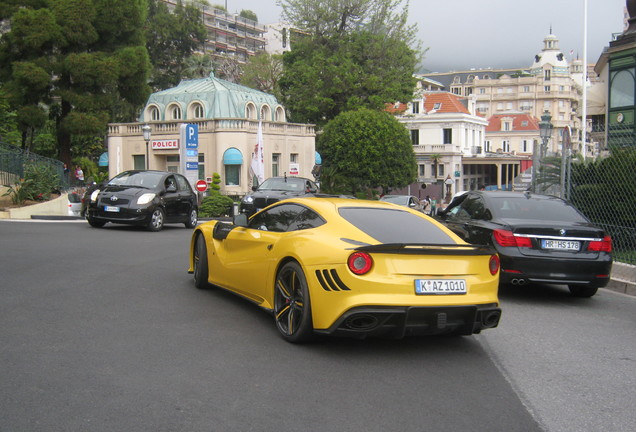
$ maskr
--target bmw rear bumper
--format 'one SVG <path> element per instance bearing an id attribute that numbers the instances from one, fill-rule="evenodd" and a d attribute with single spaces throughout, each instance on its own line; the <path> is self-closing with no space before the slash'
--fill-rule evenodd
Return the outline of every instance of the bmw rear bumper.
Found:
<path id="1" fill-rule="evenodd" d="M 486 305 L 456 306 L 440 306 L 432 307 L 410 306 L 397 307 L 393 306 L 363 306 L 350 309 L 337 320 L 330 328 L 323 330 L 316 330 L 316 333 L 361 338 L 368 336 L 375 336 L 395 338 L 401 338 L 407 336 L 414 336 L 444 334 L 455 334 L 468 335 L 480 332 L 484 329 L 497 327 L 501 316 L 501 310 L 495 303 Z"/>
<path id="2" fill-rule="evenodd" d="M 548 259 L 520 256 L 506 256 L 500 254 L 501 263 L 500 284 L 510 284 L 521 285 L 530 282 L 589 286 L 599 288 L 604 287 L 609 283 L 612 264 L 611 255 L 605 254 L 595 260 L 554 258 Z"/>

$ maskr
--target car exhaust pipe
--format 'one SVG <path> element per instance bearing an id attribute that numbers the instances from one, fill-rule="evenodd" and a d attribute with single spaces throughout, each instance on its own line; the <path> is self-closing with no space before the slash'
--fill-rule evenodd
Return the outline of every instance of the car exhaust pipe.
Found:
<path id="1" fill-rule="evenodd" d="M 351 330 L 366 331 L 370 330 L 378 326 L 379 320 L 375 316 L 367 314 L 358 314 L 360 315 L 355 315 L 349 318 L 345 321 L 345 326 Z"/>
<path id="2" fill-rule="evenodd" d="M 517 285 L 521 286 L 526 284 L 527 281 L 524 279 L 512 279 L 511 282 L 512 285 Z"/>
<path id="3" fill-rule="evenodd" d="M 482 328 L 492 328 L 497 326 L 501 316 L 501 311 L 497 310 L 493 310 L 482 313 Z"/>

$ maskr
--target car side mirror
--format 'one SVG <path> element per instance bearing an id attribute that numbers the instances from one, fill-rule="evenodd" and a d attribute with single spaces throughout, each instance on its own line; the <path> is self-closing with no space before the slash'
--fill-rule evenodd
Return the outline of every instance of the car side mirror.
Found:
<path id="1" fill-rule="evenodd" d="M 176 186 L 171 184 L 166 187 L 166 192 L 170 193 L 174 193 L 178 191 L 177 190 Z"/>
<path id="2" fill-rule="evenodd" d="M 217 240 L 224 240 L 229 234 L 236 226 L 232 225 L 228 223 L 218 221 L 214 227 L 213 232 L 213 238 Z"/>
<path id="3" fill-rule="evenodd" d="M 258 185 L 253 185 L 251 189 L 253 190 L 251 191 L 256 191 L 258 189 Z"/>
<path id="4" fill-rule="evenodd" d="M 240 213 L 236 215 L 235 215 L 233 219 L 233 222 L 235 226 L 246 227 L 248 226 L 248 218 L 246 214 L 244 213 Z"/>

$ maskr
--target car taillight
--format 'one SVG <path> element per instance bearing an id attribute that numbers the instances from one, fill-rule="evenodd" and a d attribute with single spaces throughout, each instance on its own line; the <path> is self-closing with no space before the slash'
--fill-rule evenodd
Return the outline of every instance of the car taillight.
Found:
<path id="1" fill-rule="evenodd" d="M 599 241 L 591 241 L 588 246 L 588 251 L 607 252 L 612 252 L 612 241 L 610 236 L 605 236 L 603 240 Z"/>
<path id="2" fill-rule="evenodd" d="M 493 255 L 490 257 L 489 264 L 489 268 L 490 272 L 492 275 L 496 275 L 499 270 L 500 266 L 500 261 L 498 255 Z"/>
<path id="3" fill-rule="evenodd" d="M 365 274 L 371 270 L 373 263 L 373 261 L 370 255 L 364 252 L 355 252 L 349 256 L 348 261 L 348 267 L 354 274 L 361 275 Z"/>
<path id="4" fill-rule="evenodd" d="M 500 246 L 505 247 L 532 247 L 532 243 L 530 237 L 523 237 L 515 236 L 513 232 L 508 230 L 496 229 L 493 233 L 495 240 Z"/>

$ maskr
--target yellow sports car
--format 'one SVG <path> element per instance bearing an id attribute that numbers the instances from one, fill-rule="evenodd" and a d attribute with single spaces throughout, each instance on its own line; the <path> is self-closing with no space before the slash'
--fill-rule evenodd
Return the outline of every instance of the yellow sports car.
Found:
<path id="1" fill-rule="evenodd" d="M 200 224 L 193 232 L 190 249 L 189 272 L 194 274 L 194 285 L 200 289 L 217 286 L 238 294 L 273 312 L 276 325 L 283 338 L 290 342 L 304 342 L 315 333 L 361 337 L 372 335 L 392 337 L 447 333 L 469 335 L 498 325 L 501 313 L 498 302 L 499 258 L 490 247 L 467 244 L 437 221 L 409 208 L 385 202 L 323 197 L 302 197 L 278 202 L 257 213 L 248 220 L 246 215 L 236 215 L 233 224 L 215 221 Z"/>

